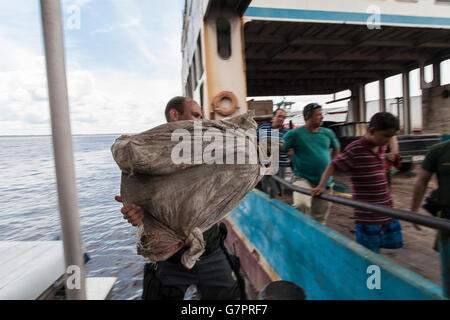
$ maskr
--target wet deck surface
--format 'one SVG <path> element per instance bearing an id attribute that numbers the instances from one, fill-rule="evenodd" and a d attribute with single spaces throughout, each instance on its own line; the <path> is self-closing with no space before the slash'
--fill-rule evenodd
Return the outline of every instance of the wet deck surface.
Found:
<path id="1" fill-rule="evenodd" d="M 432 248 L 435 240 L 436 230 L 422 226 L 422 231 L 417 231 L 410 222 L 400 221 L 402 230 L 404 246 L 400 249 L 381 249 L 380 254 L 388 258 L 431 281 L 437 285 L 441 285 L 441 271 L 439 254 Z M 407 173 L 395 172 L 392 176 L 392 194 L 395 208 L 405 210 L 410 209 L 414 185 L 419 172 L 419 168 L 415 168 Z M 353 208 L 336 204 L 332 204 L 327 222 L 327 226 L 335 230 L 345 236 L 353 240 L 355 239 L 355 224 L 352 218 L 353 214 Z M 335 181 L 350 186 L 350 176 L 338 173 L 335 177 Z M 434 177 L 427 187 L 426 197 L 430 191 L 437 187 Z M 292 205 L 292 193 L 287 192 L 282 201 Z M 422 207 L 418 213 L 429 215 Z M 336 193 L 336 195 L 345 196 L 345 194 Z"/>

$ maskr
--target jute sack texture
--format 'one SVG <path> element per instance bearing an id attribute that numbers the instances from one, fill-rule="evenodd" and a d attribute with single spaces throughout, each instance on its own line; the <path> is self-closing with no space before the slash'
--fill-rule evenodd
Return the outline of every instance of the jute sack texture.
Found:
<path id="1" fill-rule="evenodd" d="M 190 269 L 205 250 L 205 243 L 202 233 L 228 215 L 256 185 L 262 176 L 264 168 L 258 158 L 256 139 L 250 137 L 256 133 L 257 124 L 253 119 L 253 111 L 226 119 L 220 120 L 185 121 L 171 122 L 136 135 L 124 135 L 118 138 L 111 148 L 114 159 L 122 171 L 121 184 L 121 195 L 124 205 L 135 204 L 141 206 L 144 211 L 144 218 L 137 231 L 137 252 L 152 262 L 164 261 L 185 245 L 191 246 L 182 256 L 181 261 L 184 266 Z"/>

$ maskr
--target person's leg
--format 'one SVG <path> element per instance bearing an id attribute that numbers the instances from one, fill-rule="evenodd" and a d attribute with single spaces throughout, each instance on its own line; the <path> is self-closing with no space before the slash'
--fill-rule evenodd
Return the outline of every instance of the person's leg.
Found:
<path id="1" fill-rule="evenodd" d="M 329 214 L 329 211 L 331 204 L 329 201 L 316 198 L 312 198 L 311 207 L 311 216 L 317 221 L 325 225 Z M 331 186 L 325 190 L 325 193 L 330 194 L 332 194 L 332 186 Z"/>
<path id="2" fill-rule="evenodd" d="M 437 244 L 438 250 L 440 254 L 441 263 L 442 277 L 441 279 L 444 286 L 445 293 L 448 297 L 450 294 L 447 282 L 449 278 L 450 274 L 450 234 L 442 232 L 443 231 L 438 231 Z"/>
<path id="3" fill-rule="evenodd" d="M 286 168 L 284 167 L 279 167 L 279 171 L 277 175 L 281 178 L 284 179 L 285 177 L 285 172 Z M 277 182 L 280 192 L 279 190 L 279 195 L 282 196 L 284 195 L 284 186 L 281 184 Z"/>
<path id="4" fill-rule="evenodd" d="M 304 214 L 310 215 L 311 209 L 311 196 L 307 195 L 297 192 L 293 192 L 293 207 L 294 207 L 301 212 L 306 213 Z M 311 184 L 306 179 L 298 177 L 295 177 L 294 180 L 293 184 L 298 187 L 303 188 L 309 189 L 311 188 Z"/>
<path id="5" fill-rule="evenodd" d="M 281 193 L 280 184 L 271 177 L 273 176 L 268 176 L 268 177 L 270 184 L 270 188 L 269 195 L 273 195 L 276 198 L 281 198 Z"/>
<path id="6" fill-rule="evenodd" d="M 155 276 L 157 265 L 158 264 L 148 263 L 144 265 L 144 272 L 142 300 L 159 300 L 160 298 L 160 288 L 161 284 L 160 282 Z"/>
<path id="7" fill-rule="evenodd" d="M 401 226 L 399 222 L 396 218 L 395 220 L 389 223 L 382 225 L 382 242 L 380 247 L 382 248 L 391 249 L 395 249 L 403 247 Z"/>
<path id="8" fill-rule="evenodd" d="M 371 250 L 376 253 L 379 253 L 379 249 L 381 244 L 381 229 L 379 225 L 372 225 L 356 224 L 356 242 L 361 245 Z"/>
<path id="9" fill-rule="evenodd" d="M 261 188 L 263 192 L 268 194 L 269 190 L 268 183 L 268 176 L 263 176 L 263 177 L 260 181 Z"/>
<path id="10" fill-rule="evenodd" d="M 239 298 L 239 288 L 229 262 L 223 250 L 220 247 L 207 256 L 201 257 L 197 264 L 199 281 L 198 286 L 202 300 L 234 300 Z"/>
<path id="11" fill-rule="evenodd" d="M 187 269 L 183 265 L 167 261 L 163 261 L 156 264 L 146 264 L 144 271 L 143 296 L 142 300 L 182 300 L 186 290 L 191 284 L 197 284 L 198 280 L 196 267 L 195 266 L 191 269 Z"/>

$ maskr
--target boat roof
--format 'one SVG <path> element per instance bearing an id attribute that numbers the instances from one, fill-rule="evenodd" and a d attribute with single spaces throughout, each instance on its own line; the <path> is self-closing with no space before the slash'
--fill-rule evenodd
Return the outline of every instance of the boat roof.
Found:
<path id="1" fill-rule="evenodd" d="M 450 29 L 419 28 L 392 26 L 384 26 L 380 29 L 368 30 L 366 25 L 348 25 L 332 23 L 309 23 L 301 22 L 252 20 L 245 24 L 244 31 L 247 89 L 248 96 L 273 96 L 329 94 L 345 90 L 359 84 L 365 84 L 418 68 L 422 64 L 437 62 L 450 58 Z"/>

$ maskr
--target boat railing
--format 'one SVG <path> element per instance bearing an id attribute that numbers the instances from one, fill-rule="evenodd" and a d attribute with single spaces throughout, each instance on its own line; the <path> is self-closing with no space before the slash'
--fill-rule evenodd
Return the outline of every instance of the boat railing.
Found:
<path id="1" fill-rule="evenodd" d="M 440 252 L 442 271 L 442 282 L 444 293 L 447 297 L 450 297 L 450 220 L 431 216 L 427 216 L 417 213 L 369 203 L 346 198 L 330 194 L 323 193 L 317 198 L 339 204 L 384 215 L 416 224 L 432 228 L 440 231 Z M 287 189 L 307 195 L 311 195 L 311 190 L 295 186 L 277 175 L 274 175 L 270 177 L 281 184 Z M 271 192 L 270 197 L 274 199 L 274 188 L 270 188 Z"/>

